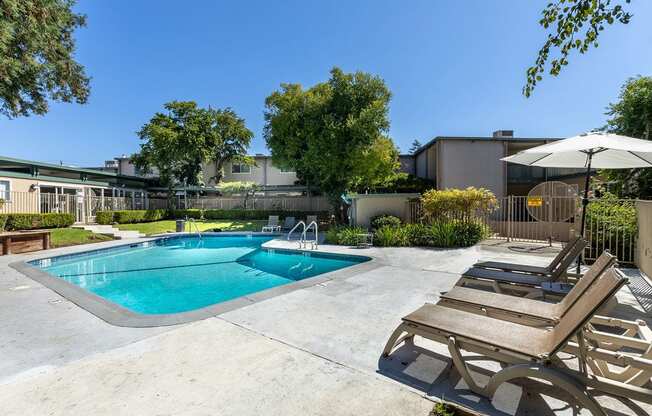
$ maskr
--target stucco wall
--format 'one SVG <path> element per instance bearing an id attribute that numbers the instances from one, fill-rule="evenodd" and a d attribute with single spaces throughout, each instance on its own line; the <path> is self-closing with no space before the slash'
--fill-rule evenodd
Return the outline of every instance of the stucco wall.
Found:
<path id="1" fill-rule="evenodd" d="M 352 224 L 364 227 L 369 227 L 371 219 L 375 216 L 383 214 L 390 214 L 398 217 L 406 221 L 408 217 L 408 200 L 412 198 L 418 197 L 418 194 L 374 194 L 370 195 L 361 195 L 354 197 L 351 215 Z"/>
<path id="2" fill-rule="evenodd" d="M 637 248 L 638 254 L 636 262 L 638 266 L 647 276 L 652 277 L 652 201 L 637 201 L 636 205 L 637 209 L 638 225 L 638 235 Z"/>
<path id="3" fill-rule="evenodd" d="M 427 152 L 425 151 L 420 153 L 415 157 L 415 166 L 416 176 L 423 178 L 427 178 Z"/>
<path id="4" fill-rule="evenodd" d="M 271 158 L 259 157 L 255 157 L 256 166 L 251 166 L 251 173 L 231 173 L 231 163 L 229 162 L 225 163 L 224 172 L 224 181 L 252 181 L 262 185 L 293 185 L 297 179 L 296 173 L 290 172 L 281 172 L 281 170 L 271 164 Z"/>
<path id="5" fill-rule="evenodd" d="M 496 141 L 449 140 L 441 140 L 439 144 L 441 153 L 439 159 L 440 165 L 438 183 L 439 189 L 452 188 L 481 187 L 491 190 L 498 197 L 505 196 L 505 189 L 503 163 L 499 159 L 503 157 L 504 153 L 503 143 Z"/>

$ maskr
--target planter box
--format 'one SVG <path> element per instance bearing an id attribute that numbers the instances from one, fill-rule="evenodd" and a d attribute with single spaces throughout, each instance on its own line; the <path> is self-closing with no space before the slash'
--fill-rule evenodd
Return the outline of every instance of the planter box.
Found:
<path id="1" fill-rule="evenodd" d="M 16 254 L 21 253 L 49 249 L 50 243 L 50 231 L 28 231 L 24 232 L 0 233 L 0 255 Z"/>

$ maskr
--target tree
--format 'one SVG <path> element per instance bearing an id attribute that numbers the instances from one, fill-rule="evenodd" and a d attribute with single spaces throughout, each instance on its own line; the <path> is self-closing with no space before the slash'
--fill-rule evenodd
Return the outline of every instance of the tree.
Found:
<path id="1" fill-rule="evenodd" d="M 152 167 L 156 167 L 159 172 L 161 182 L 168 188 L 168 197 L 172 199 L 174 187 L 178 185 L 202 185 L 202 162 L 210 158 L 212 149 L 209 138 L 211 130 L 211 119 L 206 110 L 201 109 L 193 102 L 181 102 L 173 101 L 164 105 L 167 113 L 156 113 L 149 122 L 142 127 L 138 133 L 142 142 L 140 152 L 131 158 L 136 167 L 145 172 L 150 172 Z"/>
<path id="2" fill-rule="evenodd" d="M 207 110 L 211 125 L 210 132 L 207 133 L 208 141 L 208 146 L 211 148 L 209 160 L 216 163 L 216 174 L 213 178 L 218 185 L 222 179 L 224 163 L 228 161 L 244 163 L 251 165 L 254 163 L 253 159 L 246 156 L 247 150 L 253 137 L 253 132 L 246 127 L 244 119 L 240 118 L 232 109 L 228 108 L 223 110 L 217 109 L 211 109 Z"/>
<path id="3" fill-rule="evenodd" d="M 422 143 L 419 140 L 415 139 L 412 143 L 409 149 L 409 153 L 413 155 L 422 147 Z"/>
<path id="4" fill-rule="evenodd" d="M 550 62 L 549 74 L 556 77 L 563 67 L 568 64 L 568 56 L 573 50 L 577 50 L 580 54 L 586 53 L 591 46 L 598 47 L 598 37 L 604 29 L 606 24 L 610 25 L 614 23 L 628 24 L 632 15 L 623 9 L 623 4 L 629 4 L 631 0 L 557 0 L 549 3 L 543 11 L 539 23 L 543 28 L 551 30 L 544 44 L 539 51 L 534 66 L 528 68 L 526 82 L 522 93 L 528 98 L 545 72 L 552 48 L 558 50 L 560 56 L 553 58 Z"/>
<path id="5" fill-rule="evenodd" d="M 10 118 L 21 116 L 28 116 L 32 113 L 42 115 L 48 111 L 48 100 L 68 102 L 86 103 L 89 93 L 89 78 L 85 75 L 84 67 L 73 59 L 76 44 L 72 34 L 76 28 L 85 26 L 86 16 L 72 12 L 75 0 L 3 0 L 0 4 L 0 113 Z"/>
<path id="6" fill-rule="evenodd" d="M 353 164 L 354 168 L 352 174 L 351 189 L 360 192 L 372 190 L 390 185 L 395 178 L 400 167 L 399 156 L 398 150 L 391 139 L 385 136 L 380 136 L 366 149 L 361 152 Z"/>
<path id="7" fill-rule="evenodd" d="M 389 127 L 388 106 L 391 94 L 381 78 L 363 72 L 345 73 L 338 68 L 332 68 L 329 80 L 305 90 L 298 84 L 281 84 L 281 90 L 271 94 L 266 100 L 264 137 L 272 155 L 273 162 L 277 165 L 295 170 L 299 179 L 310 186 L 316 185 L 327 195 L 335 207 L 340 207 L 341 195 L 360 182 L 361 169 L 358 165 L 376 142 Z"/>
<path id="8" fill-rule="evenodd" d="M 630 78 L 621 88 L 618 102 L 609 105 L 606 114 L 610 117 L 605 128 L 609 132 L 642 139 L 652 140 L 652 77 L 640 77 Z M 644 168 L 642 169 L 618 170 L 603 170 L 600 175 L 615 184 L 618 195 L 642 198 L 652 198 L 652 168 Z"/>

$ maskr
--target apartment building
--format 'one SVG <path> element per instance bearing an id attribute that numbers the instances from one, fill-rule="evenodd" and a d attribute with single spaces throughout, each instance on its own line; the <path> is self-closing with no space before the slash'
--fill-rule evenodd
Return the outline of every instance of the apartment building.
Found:
<path id="1" fill-rule="evenodd" d="M 234 162 L 226 162 L 223 167 L 222 181 L 243 181 L 254 182 L 261 186 L 261 191 L 267 193 L 300 193 L 306 191 L 306 187 L 295 184 L 298 179 L 294 171 L 283 169 L 273 165 L 271 156 L 259 154 L 250 157 L 255 161 L 253 165 Z M 122 155 L 111 160 L 107 160 L 101 170 L 113 172 L 121 175 L 154 178 L 158 176 L 157 170 L 153 169 L 151 173 L 145 174 L 136 168 L 128 156 Z M 204 186 L 202 190 L 207 193 L 216 192 L 217 183 L 215 181 L 217 167 L 215 162 L 205 162 L 202 171 Z"/>
<path id="2" fill-rule="evenodd" d="M 497 130 L 489 137 L 470 137 L 438 136 L 424 145 L 411 155 L 400 155 L 402 170 L 416 176 L 433 180 L 436 184 L 437 189 L 453 188 L 482 187 L 491 190 L 496 196 L 517 195 L 527 195 L 528 191 L 537 184 L 549 180 L 557 180 L 576 185 L 581 182 L 584 170 L 580 169 L 559 169 L 532 167 L 505 163 L 499 159 L 526 149 L 554 141 L 561 138 L 545 138 L 515 137 L 512 130 Z"/>

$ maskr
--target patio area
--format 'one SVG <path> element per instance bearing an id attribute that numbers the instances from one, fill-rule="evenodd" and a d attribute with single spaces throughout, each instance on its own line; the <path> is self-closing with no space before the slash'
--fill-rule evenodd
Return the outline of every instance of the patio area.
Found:
<path id="1" fill-rule="evenodd" d="M 466 249 L 379 248 L 359 249 L 322 245 L 320 251 L 363 254 L 374 258 L 374 264 L 360 273 L 315 284 L 195 323 L 160 328 L 128 328 L 111 326 L 8 266 L 11 262 L 39 257 L 44 253 L 0 256 L 0 365 L 0 402 L 4 415 L 49 414 L 84 415 L 218 414 L 223 415 L 428 415 L 436 399 L 443 398 L 490 415 L 570 415 L 579 413 L 566 403 L 564 392 L 536 382 L 503 385 L 491 403 L 469 392 L 455 371 L 448 371 L 449 356 L 446 347 L 417 339 L 415 347 L 403 346 L 389 359 L 380 359 L 382 348 L 401 317 L 427 302 L 436 302 L 439 292 L 449 290 L 465 270 L 480 258 L 545 265 L 555 253 L 552 249 L 523 252 L 513 245 L 480 245 Z M 619 305 L 614 314 L 624 318 L 648 318 L 627 288 L 619 293 Z M 651 408 L 600 397 L 599 401 L 615 415 L 650 414 Z M 51 250 L 54 255 L 116 245 L 125 241 Z M 297 243 L 274 239 L 267 246 L 296 248 Z M 496 368 L 484 363 L 479 374 Z"/>

